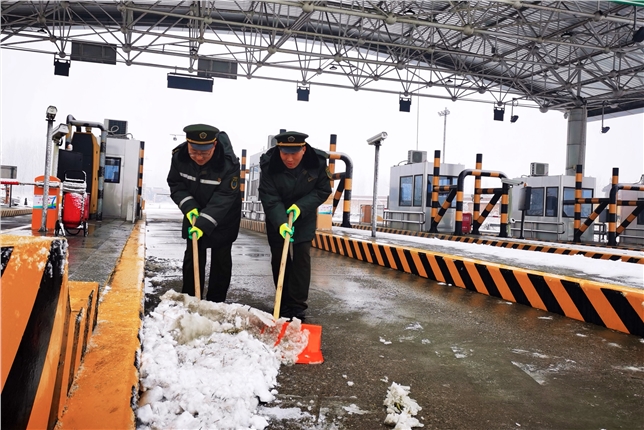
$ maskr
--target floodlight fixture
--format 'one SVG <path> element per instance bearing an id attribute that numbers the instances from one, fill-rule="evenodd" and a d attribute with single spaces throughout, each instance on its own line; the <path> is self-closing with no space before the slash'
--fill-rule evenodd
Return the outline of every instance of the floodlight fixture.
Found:
<path id="1" fill-rule="evenodd" d="M 411 104 L 411 97 L 405 97 L 401 96 L 399 100 L 399 111 L 402 112 L 410 112 Z"/>
<path id="2" fill-rule="evenodd" d="M 511 105 L 511 115 L 510 120 L 511 118 L 511 123 L 515 123 L 519 118 L 519 116 L 513 114 L 513 109 L 516 102 L 516 99 L 513 99 Z"/>
<path id="3" fill-rule="evenodd" d="M 54 75 L 63 76 L 69 76 L 69 71 L 71 63 L 69 60 L 57 59 L 56 57 L 54 60 Z"/>
<path id="4" fill-rule="evenodd" d="M 607 133 L 610 129 L 610 127 L 608 126 L 604 127 L 603 128 L 602 126 L 601 131 L 603 134 Z"/>
<path id="5" fill-rule="evenodd" d="M 297 100 L 299 101 L 303 101 L 308 102 L 309 100 L 310 91 L 309 87 L 303 86 L 298 86 L 297 91 Z"/>
<path id="6" fill-rule="evenodd" d="M 504 119 L 504 114 L 505 108 L 503 107 L 498 107 L 500 108 L 494 107 L 494 117 L 493 117 L 495 121 L 503 121 Z"/>

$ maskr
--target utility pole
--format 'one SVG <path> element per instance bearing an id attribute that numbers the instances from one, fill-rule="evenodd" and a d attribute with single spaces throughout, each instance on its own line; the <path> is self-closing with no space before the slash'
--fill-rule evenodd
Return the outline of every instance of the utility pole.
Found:
<path id="1" fill-rule="evenodd" d="M 438 112 L 439 116 L 445 117 L 444 118 L 444 124 L 443 143 L 442 158 L 442 162 L 445 163 L 445 158 L 446 138 L 446 123 L 447 117 L 450 113 L 450 111 L 446 108 L 442 111 Z"/>

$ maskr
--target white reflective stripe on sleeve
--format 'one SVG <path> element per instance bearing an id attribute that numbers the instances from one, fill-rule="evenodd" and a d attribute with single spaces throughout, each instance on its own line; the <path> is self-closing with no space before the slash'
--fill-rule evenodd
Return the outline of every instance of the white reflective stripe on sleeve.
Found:
<path id="1" fill-rule="evenodd" d="M 185 198 L 179 203 L 179 207 L 182 207 L 184 203 L 190 200 L 194 200 L 195 199 L 191 196 L 189 196 Z"/>
<path id="2" fill-rule="evenodd" d="M 187 174 L 180 172 L 179 171 L 180 176 L 192 181 L 196 181 L 196 177 L 191 176 Z"/>
<path id="3" fill-rule="evenodd" d="M 221 181 L 209 180 L 205 179 L 201 179 L 200 182 L 201 183 L 211 185 L 218 185 L 222 182 Z"/>
<path id="4" fill-rule="evenodd" d="M 201 213 L 200 216 L 202 218 L 204 218 L 211 222 L 216 227 L 218 224 L 216 220 L 207 214 L 205 213 Z"/>

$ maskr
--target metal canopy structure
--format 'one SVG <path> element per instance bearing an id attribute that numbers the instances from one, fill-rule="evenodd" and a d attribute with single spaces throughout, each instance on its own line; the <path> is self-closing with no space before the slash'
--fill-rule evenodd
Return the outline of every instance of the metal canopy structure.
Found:
<path id="1" fill-rule="evenodd" d="M 224 1 L 59 1 L 2 1 L 2 48 L 47 53 L 62 62 L 66 59 L 168 68 L 169 72 L 191 76 L 264 79 L 291 82 L 300 89 L 324 86 L 397 94 L 403 100 L 414 96 L 493 103 L 498 107 L 522 105 L 564 111 L 585 105 L 589 117 L 605 114 L 627 114 L 644 110 L 644 1 Z M 95 54 L 96 47 L 108 54 L 109 60 Z"/>

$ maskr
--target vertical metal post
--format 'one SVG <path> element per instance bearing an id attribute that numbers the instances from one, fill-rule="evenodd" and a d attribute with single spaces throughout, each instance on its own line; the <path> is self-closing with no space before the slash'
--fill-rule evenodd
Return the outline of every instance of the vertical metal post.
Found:
<path id="1" fill-rule="evenodd" d="M 434 162 L 432 179 L 431 216 L 430 232 L 436 233 L 438 231 L 437 229 L 438 223 L 436 219 L 438 212 L 438 208 L 439 204 L 438 199 L 438 191 L 440 172 L 440 160 L 441 154 L 439 150 L 435 150 L 434 155 Z"/>
<path id="2" fill-rule="evenodd" d="M 377 203 L 378 181 L 379 155 L 379 149 L 381 145 L 380 141 L 379 141 L 375 143 L 374 142 L 375 150 L 374 179 L 373 199 L 372 206 L 372 232 L 371 237 L 376 237 L 376 228 L 377 222 L 376 218 L 377 214 Z"/>
<path id="3" fill-rule="evenodd" d="M 439 116 L 442 116 L 444 119 L 444 130 L 443 137 L 442 162 L 445 163 L 446 142 L 446 121 L 447 117 L 450 113 L 450 111 L 446 108 L 442 111 L 438 112 Z"/>
<path id="4" fill-rule="evenodd" d="M 480 224 L 478 223 L 478 219 L 480 215 L 481 185 L 481 176 L 476 174 L 475 178 L 475 182 L 473 200 L 472 232 L 473 234 L 479 235 Z M 476 160 L 475 169 L 478 171 L 482 170 L 482 154 L 476 154 Z"/>
<path id="5" fill-rule="evenodd" d="M 41 221 L 41 226 L 38 232 L 47 232 L 47 218 L 49 194 L 50 181 L 49 180 L 51 172 L 52 144 L 52 140 L 51 136 L 54 119 L 48 116 L 47 121 L 46 153 L 45 167 L 43 191 L 42 216 Z"/>
<path id="6" fill-rule="evenodd" d="M 99 157 L 98 180 L 97 212 L 96 216 L 96 220 L 101 221 L 103 214 L 103 205 L 104 183 L 105 172 L 106 152 L 106 148 L 107 130 L 103 129 L 101 134 L 100 151 Z"/>

